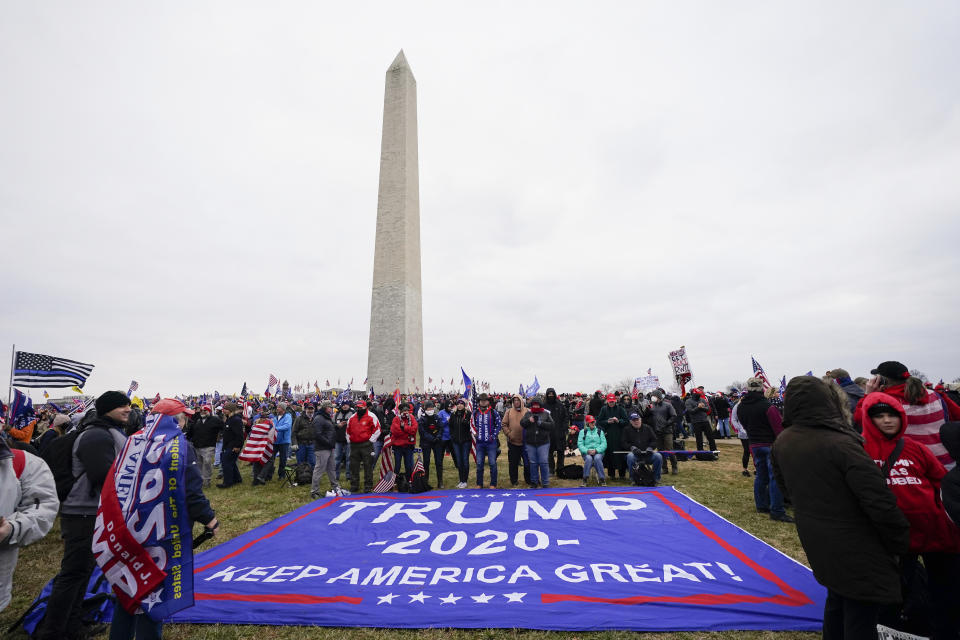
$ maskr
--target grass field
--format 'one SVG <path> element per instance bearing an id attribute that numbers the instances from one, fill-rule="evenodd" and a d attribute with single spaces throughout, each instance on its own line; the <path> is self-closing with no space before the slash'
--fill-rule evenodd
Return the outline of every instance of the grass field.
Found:
<path id="1" fill-rule="evenodd" d="M 793 525 L 771 521 L 768 516 L 756 513 L 752 496 L 753 479 L 741 476 L 739 440 L 718 440 L 721 461 L 714 463 L 692 461 L 681 463 L 679 476 L 664 475 L 664 484 L 670 484 L 742 528 L 803 563 L 806 559 Z M 305 638 L 332 638 L 352 640 L 418 639 L 423 640 L 485 639 L 556 640 L 567 638 L 598 640 L 633 637 L 634 632 L 553 632 L 503 629 L 479 630 L 405 630 L 361 628 L 286 627 L 219 625 L 167 625 L 164 630 L 165 638 L 216 640 L 238 639 L 277 640 L 297 640 Z M 210 489 L 207 494 L 222 524 L 217 542 L 229 539 L 257 527 L 310 501 L 309 487 L 288 488 L 275 480 L 265 487 L 251 487 L 249 465 L 240 467 L 246 484 L 227 490 Z M 58 571 L 62 548 L 59 538 L 59 530 L 56 525 L 45 539 L 22 550 L 14 579 L 13 602 L 0 615 L 0 629 L 5 630 L 26 609 L 43 586 Z M 817 638 L 819 634 L 788 632 L 737 632 L 644 633 L 648 639 L 669 638 L 673 640 L 690 638 L 737 639 L 755 640 L 763 638 L 793 640 Z M 455 471 L 449 459 L 445 466 L 445 487 L 456 486 Z M 501 478 L 507 478 L 506 455 L 498 459 Z M 553 486 L 578 486 L 578 481 L 554 480 Z M 18 632 L 9 637 L 26 638 L 25 634 Z"/>

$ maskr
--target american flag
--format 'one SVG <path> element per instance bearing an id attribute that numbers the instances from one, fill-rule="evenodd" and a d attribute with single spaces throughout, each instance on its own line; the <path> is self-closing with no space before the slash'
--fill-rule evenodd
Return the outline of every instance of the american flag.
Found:
<path id="1" fill-rule="evenodd" d="M 69 411 L 66 415 L 72 415 L 81 413 L 85 413 L 87 409 L 93 405 L 95 401 L 95 398 L 91 398 L 83 402 L 82 402 L 74 398 L 75 405 L 74 408 Z"/>
<path id="2" fill-rule="evenodd" d="M 764 390 L 771 386 L 768 380 L 762 367 L 756 360 L 752 355 L 751 357 L 754 377 L 758 378 L 763 382 Z"/>
<path id="3" fill-rule="evenodd" d="M 786 386 L 787 385 L 785 375 L 781 379 L 779 391 L 779 397 L 781 401 L 784 400 L 784 397 Z"/>
<path id="4" fill-rule="evenodd" d="M 462 382 L 465 386 L 465 391 L 462 397 L 468 402 L 470 411 L 471 445 L 471 457 L 476 463 L 476 427 L 474 418 L 478 404 L 478 395 L 476 391 L 476 386 L 474 382 L 465 372 L 461 367 L 462 377 Z"/>
<path id="5" fill-rule="evenodd" d="M 82 363 L 74 360 L 39 354 L 17 351 L 15 358 L 12 386 L 35 388 L 53 388 L 78 386 L 82 388 L 95 365 Z"/>
<path id="6" fill-rule="evenodd" d="M 128 389 L 127 396 L 130 397 L 134 391 L 135 392 L 139 387 L 138 383 L 136 380 L 132 380 Z"/>
<path id="7" fill-rule="evenodd" d="M 278 384 L 279 380 L 271 373 L 269 376 L 268 383 L 268 388 L 272 387 Z"/>
<path id="8" fill-rule="evenodd" d="M 418 475 L 425 475 L 425 471 L 424 466 L 422 460 L 422 455 L 418 454 L 411 474 L 411 480 Z"/>

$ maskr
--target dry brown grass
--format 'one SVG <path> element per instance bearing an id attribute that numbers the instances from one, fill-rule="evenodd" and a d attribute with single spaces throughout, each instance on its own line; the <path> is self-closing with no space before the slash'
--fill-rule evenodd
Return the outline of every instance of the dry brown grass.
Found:
<path id="1" fill-rule="evenodd" d="M 664 481 L 746 530 L 792 557 L 806 564 L 806 559 L 793 525 L 775 522 L 755 511 L 752 496 L 752 479 L 741 476 L 739 441 L 731 439 L 717 441 L 722 454 L 717 463 L 691 462 L 681 463 L 679 476 L 664 476 Z M 248 626 L 226 625 L 167 625 L 164 631 L 165 637 L 172 640 L 189 639 L 214 640 L 241 639 L 272 640 L 293 640 L 323 638 L 354 640 L 440 640 L 483 639 L 558 640 L 563 639 L 610 640 L 637 636 L 634 632 L 611 631 L 597 632 L 554 632 L 508 629 L 473 630 L 451 629 L 402 630 L 398 629 Z M 275 481 L 268 486 L 254 488 L 247 484 L 227 491 L 214 489 L 207 492 L 221 522 L 220 540 L 229 539 L 263 524 L 309 502 L 309 487 L 289 488 Z M 26 609 L 45 583 L 57 572 L 62 549 L 56 526 L 45 539 L 22 551 L 14 580 L 13 602 L 0 616 L 0 629 L 4 630 Z M 698 638 L 759 640 L 764 639 L 791 640 L 811 640 L 820 634 L 792 632 L 731 632 L 691 632 L 644 634 L 644 638 L 678 640 Z M 444 483 L 451 488 L 456 482 L 452 464 L 447 463 Z M 501 477 L 507 479 L 506 456 L 502 455 L 498 461 Z M 577 486 L 579 482 L 553 479 L 554 486 Z M 249 470 L 246 466 L 240 470 L 249 481 Z M 19 633 L 11 637 L 26 638 L 25 634 Z"/>

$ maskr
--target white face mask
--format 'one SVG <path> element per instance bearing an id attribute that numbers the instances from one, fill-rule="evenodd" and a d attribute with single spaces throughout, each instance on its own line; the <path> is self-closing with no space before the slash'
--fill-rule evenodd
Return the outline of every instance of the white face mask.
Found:
<path id="1" fill-rule="evenodd" d="M 428 409 L 424 412 L 429 416 L 433 416 L 435 414 L 435 410 L 433 409 Z"/>

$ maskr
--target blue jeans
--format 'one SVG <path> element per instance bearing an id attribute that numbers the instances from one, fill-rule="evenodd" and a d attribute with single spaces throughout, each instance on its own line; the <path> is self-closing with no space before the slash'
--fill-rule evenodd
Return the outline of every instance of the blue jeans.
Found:
<path id="1" fill-rule="evenodd" d="M 374 462 L 374 466 L 376 466 L 382 451 L 384 445 L 384 441 L 378 440 L 373 443 L 374 457 L 373 455 Z"/>
<path id="2" fill-rule="evenodd" d="M 408 479 L 412 478 L 413 460 L 413 447 L 405 447 L 393 446 L 392 448 L 394 460 L 394 471 L 398 476 L 400 473 L 400 464 L 402 460 L 404 464 L 404 471 Z"/>
<path id="3" fill-rule="evenodd" d="M 221 464 L 222 442 L 222 440 L 218 440 L 215 449 L 215 453 L 214 466 L 219 467 Z"/>
<path id="4" fill-rule="evenodd" d="M 300 443 L 296 453 L 296 460 L 298 464 L 308 463 L 311 467 L 315 466 L 315 446 L 313 443 L 307 444 Z"/>
<path id="5" fill-rule="evenodd" d="M 139 640 L 160 640 L 162 636 L 162 622 L 156 622 L 144 613 L 134 615 L 130 614 L 120 606 L 114 606 L 113 618 L 111 623 L 109 636 L 110 640 L 131 640 L 135 637 Z"/>
<path id="6" fill-rule="evenodd" d="M 341 443 L 337 442 L 335 446 L 334 456 L 335 460 L 335 473 L 338 484 L 340 481 L 340 476 L 341 468 L 345 469 L 345 474 L 347 482 L 351 482 L 351 474 L 349 461 L 350 457 L 350 447 L 349 443 Z"/>
<path id="7" fill-rule="evenodd" d="M 729 423 L 729 418 L 717 419 L 717 429 L 720 437 L 728 438 L 731 434 Z"/>
<path id="8" fill-rule="evenodd" d="M 452 451 L 455 465 L 458 471 L 459 481 L 466 484 L 468 478 L 471 443 L 466 441 L 462 443 L 451 441 Z"/>
<path id="9" fill-rule="evenodd" d="M 594 454 L 583 454 L 583 480 L 585 481 L 589 480 L 591 469 L 596 468 L 598 480 L 602 481 L 605 480 L 603 461 L 603 454 L 598 452 Z"/>
<path id="10" fill-rule="evenodd" d="M 527 444 L 525 446 L 530 462 L 530 466 L 531 484 L 539 484 L 544 488 L 549 488 L 549 442 L 539 446 Z"/>
<path id="11" fill-rule="evenodd" d="M 771 446 L 766 446 L 751 447 L 756 471 L 755 475 L 754 488 L 755 505 L 758 510 L 765 511 L 769 510 L 772 516 L 783 516 L 785 512 L 783 497 L 774 478 L 771 457 Z"/>
<path id="12" fill-rule="evenodd" d="M 491 486 L 497 486 L 497 465 L 496 463 L 497 441 L 483 442 L 476 442 L 477 466 L 476 477 L 478 486 L 484 486 L 484 460 L 489 462 L 491 478 L 490 479 Z"/>
<path id="13" fill-rule="evenodd" d="M 660 481 L 663 463 L 663 456 L 658 452 L 652 452 L 649 461 L 653 468 L 655 479 L 658 483 Z M 632 470 L 635 463 L 636 463 L 637 457 L 632 452 L 627 454 L 626 459 L 627 461 L 628 473 L 632 474 Z M 641 459 L 645 458 L 641 455 Z"/>

